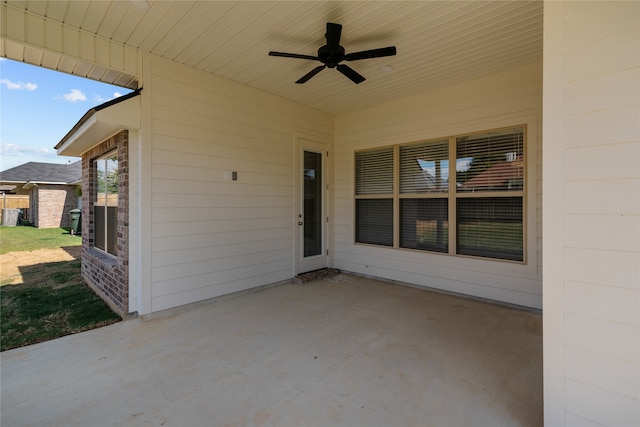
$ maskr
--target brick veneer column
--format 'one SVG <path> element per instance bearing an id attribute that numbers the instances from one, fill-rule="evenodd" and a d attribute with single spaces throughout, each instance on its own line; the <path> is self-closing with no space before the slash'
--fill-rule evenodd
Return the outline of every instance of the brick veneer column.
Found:
<path id="1" fill-rule="evenodd" d="M 128 131 L 123 131 L 83 154 L 82 162 L 82 180 L 83 184 L 82 199 L 82 275 L 88 285 L 122 317 L 126 317 L 129 313 L 129 262 L 128 229 L 129 200 L 128 193 Z M 94 207 L 96 174 L 94 165 L 97 158 L 117 148 L 118 164 L 118 207 L 116 257 L 94 247 Z"/>

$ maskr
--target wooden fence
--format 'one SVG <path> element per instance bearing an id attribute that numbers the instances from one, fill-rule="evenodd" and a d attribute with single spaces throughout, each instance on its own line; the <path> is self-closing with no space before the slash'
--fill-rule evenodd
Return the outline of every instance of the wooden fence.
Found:
<path id="1" fill-rule="evenodd" d="M 104 206 L 106 201 L 106 206 L 118 206 L 118 194 L 112 194 L 98 193 L 97 195 L 97 199 L 95 203 L 96 206 Z"/>
<path id="2" fill-rule="evenodd" d="M 0 196 L 0 207 L 4 209 L 29 209 L 29 195 L 8 195 L 4 194 Z"/>

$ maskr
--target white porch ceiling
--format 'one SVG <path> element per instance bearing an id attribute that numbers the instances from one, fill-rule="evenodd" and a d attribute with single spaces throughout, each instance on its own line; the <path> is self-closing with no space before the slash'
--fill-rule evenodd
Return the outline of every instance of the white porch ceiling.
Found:
<path id="1" fill-rule="evenodd" d="M 7 5 L 47 18 L 167 59 L 293 100 L 332 114 L 338 115 L 531 63 L 542 59 L 543 2 L 522 0 L 508 1 L 167 1 L 154 0 L 73 1 L 7 1 Z M 313 55 L 323 45 L 326 21 L 343 24 L 341 43 L 348 53 L 393 45 L 397 47 L 397 56 L 349 62 L 350 66 L 368 79 L 357 86 L 336 71 L 326 69 L 302 86 L 293 83 L 320 63 L 313 61 L 267 56 L 270 50 Z M 54 53 L 31 46 L 3 50 L 7 57 L 112 83 L 131 84 L 133 79 L 85 64 L 70 64 L 68 58 L 56 58 Z M 393 67 L 392 71 L 382 71 L 385 66 Z"/>

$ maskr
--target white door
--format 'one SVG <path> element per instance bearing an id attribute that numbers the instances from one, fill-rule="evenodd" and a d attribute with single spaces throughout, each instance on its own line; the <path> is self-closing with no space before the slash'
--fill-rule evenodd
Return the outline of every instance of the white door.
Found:
<path id="1" fill-rule="evenodd" d="M 327 267 L 327 221 L 326 196 L 327 192 L 326 167 L 326 144 L 298 138 L 297 151 L 296 191 L 297 195 L 296 230 L 296 274 L 307 272 Z"/>

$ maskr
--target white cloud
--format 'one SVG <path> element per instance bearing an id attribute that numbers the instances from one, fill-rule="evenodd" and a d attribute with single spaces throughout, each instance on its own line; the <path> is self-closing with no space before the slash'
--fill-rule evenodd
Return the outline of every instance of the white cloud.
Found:
<path id="1" fill-rule="evenodd" d="M 93 101 L 99 104 L 119 97 L 123 95 L 122 94 L 118 92 L 114 92 L 112 96 L 113 97 L 107 98 L 103 97 L 100 95 L 96 95 L 93 97 Z"/>
<path id="2" fill-rule="evenodd" d="M 28 146 L 24 146 L 8 143 L 2 143 L 0 146 L 0 169 L 2 171 L 30 162 L 59 163 L 76 162 L 79 159 L 62 156 L 58 156 L 56 150 L 51 148 Z"/>
<path id="3" fill-rule="evenodd" d="M 71 102 L 86 101 L 87 99 L 85 94 L 79 89 L 72 89 L 69 93 L 62 95 L 62 98 L 66 101 Z"/>
<path id="4" fill-rule="evenodd" d="M 0 153 L 2 156 L 13 157 L 31 156 L 32 157 L 42 157 L 49 158 L 56 157 L 57 154 L 55 150 L 53 149 L 41 147 L 23 146 L 18 145 L 9 143 L 4 143 L 0 145 Z"/>
<path id="5" fill-rule="evenodd" d="M 22 90 L 33 91 L 38 87 L 37 84 L 36 84 L 29 82 L 26 83 L 18 81 L 19 82 L 14 82 L 8 79 L 0 79 L 0 84 L 4 84 L 8 90 Z"/>

